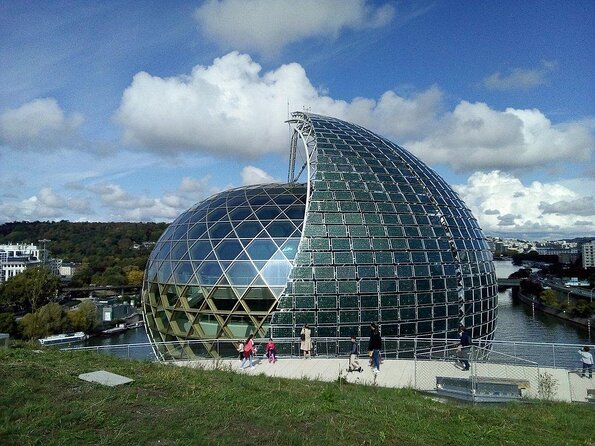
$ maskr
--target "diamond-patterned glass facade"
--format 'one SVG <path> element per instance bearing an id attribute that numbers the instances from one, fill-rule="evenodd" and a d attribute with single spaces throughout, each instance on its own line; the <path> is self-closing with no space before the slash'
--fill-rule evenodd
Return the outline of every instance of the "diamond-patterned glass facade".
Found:
<path id="1" fill-rule="evenodd" d="M 264 185 L 237 189 L 219 194 L 186 211 L 168 228 L 156 246 L 149 261 L 143 293 L 149 332 L 154 341 L 245 337 L 249 332 L 278 338 L 297 337 L 304 323 L 310 323 L 313 336 L 330 337 L 366 336 L 371 322 L 379 323 L 384 336 L 406 337 L 413 336 L 436 339 L 456 338 L 460 323 L 472 328 L 473 338 L 492 339 L 497 315 L 497 286 L 491 254 L 475 218 L 454 191 L 430 168 L 401 147 L 361 127 L 332 118 L 306 113 L 293 113 L 294 142 L 304 143 L 307 184 Z M 208 341 L 204 350 L 211 353 Z"/>
<path id="2" fill-rule="evenodd" d="M 149 259 L 143 290 L 143 306 L 150 338 L 155 342 L 175 341 L 166 348 L 171 355 L 235 354 L 231 344 L 223 345 L 223 351 L 211 341 L 189 347 L 184 345 L 185 340 L 210 339 L 242 339 L 253 333 L 258 337 L 267 334 L 270 315 L 286 285 L 301 237 L 305 211 L 306 189 L 304 185 L 294 183 L 283 185 L 275 184 L 241 188 L 220 193 L 202 202 L 180 215 L 167 229 L 157 243 Z"/>

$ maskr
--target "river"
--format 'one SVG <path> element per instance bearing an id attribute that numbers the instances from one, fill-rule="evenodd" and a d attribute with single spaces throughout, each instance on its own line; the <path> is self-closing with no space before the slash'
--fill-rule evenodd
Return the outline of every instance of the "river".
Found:
<path id="1" fill-rule="evenodd" d="M 544 343 L 579 344 L 588 344 L 592 343 L 586 330 L 562 320 L 540 312 L 533 313 L 530 307 L 512 299 L 510 290 L 498 293 L 499 301 L 498 320 L 494 340 L 501 341 L 520 341 Z M 144 328 L 140 327 L 111 337 L 94 337 L 85 342 L 86 346 L 107 345 L 120 345 L 142 343 L 149 342 Z M 114 351 L 116 355 L 129 356 L 138 359 L 150 359 L 154 357 L 150 346 L 130 349 L 124 348 Z M 498 278 L 506 278 L 512 273 L 517 271 L 519 267 L 513 265 L 511 261 L 494 261 Z M 573 350 L 572 355 L 577 355 Z"/>

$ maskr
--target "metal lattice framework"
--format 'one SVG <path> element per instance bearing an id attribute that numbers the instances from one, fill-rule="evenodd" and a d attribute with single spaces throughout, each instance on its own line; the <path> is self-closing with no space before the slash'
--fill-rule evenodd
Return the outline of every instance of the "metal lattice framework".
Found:
<path id="1" fill-rule="evenodd" d="M 297 111 L 288 122 L 293 130 L 290 146 L 288 183 L 238 188 L 213 196 L 183 213 L 164 233 L 150 257 L 143 290 L 143 302 L 149 336 L 154 342 L 168 341 L 168 354 L 176 355 L 176 347 L 184 356 L 236 354 L 230 342 L 230 352 L 214 351 L 215 339 L 242 339 L 249 333 L 280 338 L 297 337 L 304 322 L 312 326 L 314 336 L 328 337 L 366 336 L 370 322 L 379 323 L 385 336 L 414 336 L 439 340 L 455 337 L 459 324 L 471 327 L 474 338 L 487 342 L 492 339 L 497 319 L 497 285 L 490 251 L 475 218 L 453 190 L 434 171 L 404 149 L 362 127 L 333 118 Z M 303 163 L 296 168 L 299 153 L 306 155 Z M 190 346 L 186 340 L 203 340 Z"/>

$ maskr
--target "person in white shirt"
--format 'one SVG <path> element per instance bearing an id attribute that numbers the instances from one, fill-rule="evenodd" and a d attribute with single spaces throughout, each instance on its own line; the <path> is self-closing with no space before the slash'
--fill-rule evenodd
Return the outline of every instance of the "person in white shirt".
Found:
<path id="1" fill-rule="evenodd" d="M 589 379 L 593 378 L 592 377 L 593 357 L 590 352 L 590 348 L 586 345 L 582 350 L 578 350 L 581 357 L 582 364 L 582 368 L 581 377 L 585 377 L 586 371 L 588 371 Z"/>

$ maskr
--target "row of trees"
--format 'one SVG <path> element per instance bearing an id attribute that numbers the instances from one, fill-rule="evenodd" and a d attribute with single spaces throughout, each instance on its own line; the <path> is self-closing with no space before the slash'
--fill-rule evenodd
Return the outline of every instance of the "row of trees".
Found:
<path id="1" fill-rule="evenodd" d="M 540 284 L 527 279 L 520 281 L 521 292 L 525 295 L 532 296 L 537 298 L 545 305 L 551 308 L 559 310 L 566 311 L 569 316 L 574 317 L 587 318 L 595 313 L 595 303 L 589 301 L 585 299 L 581 299 L 570 302 L 568 298 L 563 298 L 560 293 L 552 289 L 544 289 Z"/>
<path id="2" fill-rule="evenodd" d="M 13 222 L 0 225 L 0 243 L 19 243 L 26 242 L 35 243 L 42 238 L 52 240 L 47 245 L 52 257 L 60 258 L 67 262 L 74 262 L 81 265 L 73 279 L 72 286 L 83 286 L 91 283 L 106 285 L 140 284 L 142 280 L 142 273 L 145 268 L 152 246 L 145 247 L 143 243 L 156 242 L 166 228 L 167 223 L 96 223 L 59 221 L 61 222 L 36 222 Z M 135 243 L 139 245 L 136 250 Z"/>
<path id="3" fill-rule="evenodd" d="M 83 301 L 75 310 L 65 311 L 62 306 L 55 302 L 51 302 L 41 307 L 34 312 L 28 313 L 17 322 L 13 313 L 8 312 L 0 313 L 0 332 L 10 333 L 13 336 L 27 340 L 43 338 L 53 334 L 75 331 L 91 332 L 97 325 L 97 313 L 96 306 L 90 301 Z"/>
<path id="4" fill-rule="evenodd" d="M 37 267 L 33 268 L 28 268 L 23 272 L 11 278 L 0 285 L 0 307 L 6 310 L 19 313 L 35 311 L 42 306 L 57 298 L 59 286 L 59 278 L 52 274 L 49 270 L 42 267 Z"/>

